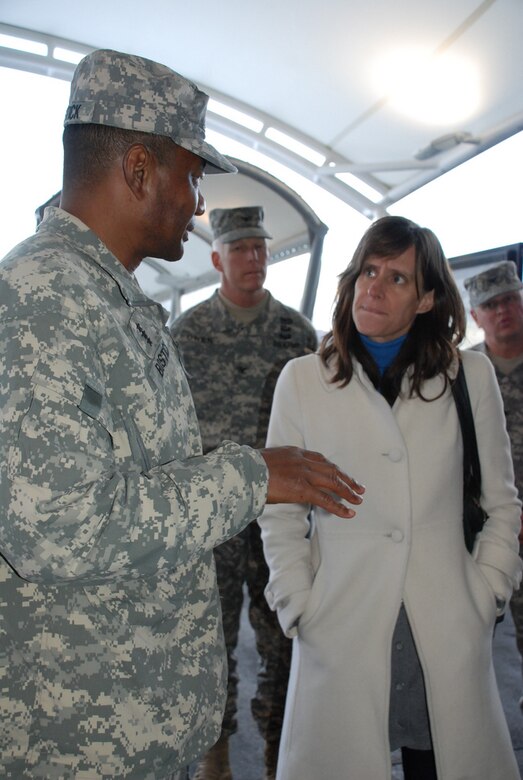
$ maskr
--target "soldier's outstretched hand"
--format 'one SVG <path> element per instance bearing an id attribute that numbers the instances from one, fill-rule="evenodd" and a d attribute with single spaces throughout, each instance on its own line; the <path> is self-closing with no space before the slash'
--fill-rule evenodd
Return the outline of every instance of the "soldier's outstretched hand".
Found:
<path id="1" fill-rule="evenodd" d="M 290 446 L 267 448 L 260 451 L 266 462 L 269 472 L 269 479 L 267 503 L 301 503 L 312 504 L 340 517 L 351 518 L 357 513 L 343 502 L 360 505 L 365 488 L 354 479 L 345 473 L 319 453 Z"/>

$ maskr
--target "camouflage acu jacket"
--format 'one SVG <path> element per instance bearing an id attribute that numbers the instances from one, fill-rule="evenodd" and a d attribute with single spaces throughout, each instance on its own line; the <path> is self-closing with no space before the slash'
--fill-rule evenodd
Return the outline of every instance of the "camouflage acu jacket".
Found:
<path id="1" fill-rule="evenodd" d="M 49 209 L 37 234 L 15 248 L 0 266 L 0 675 L 0 777 L 18 779 L 163 778 L 205 751 L 219 734 L 224 693 L 224 655 L 212 549 L 260 514 L 267 488 L 266 468 L 260 454 L 228 442 L 208 456 L 202 456 L 197 422 L 188 386 L 163 318 L 163 310 L 144 296 L 135 280 L 87 227 L 60 209 Z"/>
<path id="2" fill-rule="evenodd" d="M 506 418 L 507 429 L 511 443 L 516 485 L 519 493 L 519 497 L 523 500 L 523 364 L 521 364 L 507 375 L 500 371 L 494 366 L 503 400 Z M 481 343 L 472 349 L 488 354 L 485 344 Z"/>
<path id="3" fill-rule="evenodd" d="M 239 322 L 232 317 L 216 292 L 207 300 L 184 313 L 173 324 L 171 333 L 180 346 L 200 425 L 204 451 L 208 451 L 224 438 L 258 447 L 264 447 L 275 385 L 282 368 L 291 359 L 315 350 L 317 345 L 316 333 L 310 322 L 295 310 L 280 303 L 269 294 L 268 302 L 254 321 L 247 325 Z"/>

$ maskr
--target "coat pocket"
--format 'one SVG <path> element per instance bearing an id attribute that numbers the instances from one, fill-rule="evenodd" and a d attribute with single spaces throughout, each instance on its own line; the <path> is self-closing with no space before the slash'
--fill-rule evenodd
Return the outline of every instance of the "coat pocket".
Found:
<path id="1" fill-rule="evenodd" d="M 495 594 L 480 566 L 470 555 L 466 555 L 466 574 L 470 592 L 477 612 L 486 625 L 494 625 L 497 610 Z"/>
<path id="2" fill-rule="evenodd" d="M 323 567 L 321 563 L 315 574 L 309 596 L 306 604 L 298 623 L 298 635 L 305 636 L 309 628 L 315 623 L 315 619 L 319 612 L 323 602 L 325 593 Z"/>

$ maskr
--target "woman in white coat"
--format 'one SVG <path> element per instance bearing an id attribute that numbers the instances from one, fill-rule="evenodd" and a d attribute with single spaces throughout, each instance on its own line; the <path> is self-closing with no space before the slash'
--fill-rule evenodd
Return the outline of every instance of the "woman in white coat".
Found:
<path id="1" fill-rule="evenodd" d="M 401 217 L 383 217 L 368 229 L 340 280 L 332 331 L 326 336 L 318 354 L 291 361 L 280 376 L 274 400 L 268 437 L 268 445 L 292 444 L 320 451 L 366 485 L 365 497 L 354 518 L 344 520 L 304 505 L 268 506 L 260 521 L 271 576 L 265 593 L 287 636 L 295 637 L 290 681 L 278 766 L 277 780 L 390 780 L 392 750 L 401 748 L 405 778 L 416 780 L 520 780 L 491 662 L 494 623 L 521 577 L 517 536 L 520 514 L 501 399 L 492 366 L 482 353 L 457 351 L 466 326 L 463 304 L 435 234 Z M 473 408 L 482 476 L 482 504 L 489 517 L 470 554 L 465 547 L 463 527 L 463 449 L 459 422 L 450 386 L 462 360 Z"/>

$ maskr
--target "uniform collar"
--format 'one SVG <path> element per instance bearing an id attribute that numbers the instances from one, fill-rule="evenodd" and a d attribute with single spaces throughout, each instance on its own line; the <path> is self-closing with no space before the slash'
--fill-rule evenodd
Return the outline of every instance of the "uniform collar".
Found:
<path id="1" fill-rule="evenodd" d="M 67 243 L 71 244 L 99 268 L 105 274 L 109 275 L 118 286 L 123 297 L 129 306 L 137 307 L 142 306 L 157 306 L 165 323 L 168 316 L 163 307 L 150 299 L 141 289 L 136 279 L 110 251 L 97 235 L 77 217 L 57 207 L 48 207 L 45 211 L 43 219 L 37 229 L 39 233 L 60 233 Z"/>
<path id="2" fill-rule="evenodd" d="M 276 304 L 275 300 L 269 291 L 267 291 L 266 304 L 259 312 L 257 317 L 250 324 L 244 324 L 235 319 L 230 313 L 220 297 L 217 289 L 209 299 L 213 317 L 213 321 L 217 328 L 228 331 L 245 330 L 249 329 L 251 326 L 255 326 L 257 331 L 264 327 L 276 310 Z"/>

